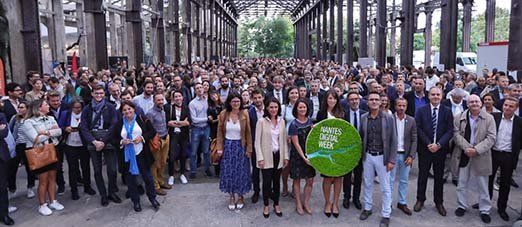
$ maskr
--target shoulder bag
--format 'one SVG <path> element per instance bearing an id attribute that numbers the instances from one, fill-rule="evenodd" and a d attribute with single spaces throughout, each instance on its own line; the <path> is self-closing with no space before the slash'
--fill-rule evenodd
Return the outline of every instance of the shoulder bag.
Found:
<path id="1" fill-rule="evenodd" d="M 48 165 L 54 163 L 58 161 L 57 155 L 56 154 L 55 145 L 51 143 L 47 144 L 43 144 L 43 146 L 38 146 L 37 143 L 39 137 L 43 135 L 44 134 L 38 134 L 35 139 L 33 143 L 33 148 L 26 150 L 26 154 L 30 170 L 35 171 L 33 170 L 39 169 Z"/>

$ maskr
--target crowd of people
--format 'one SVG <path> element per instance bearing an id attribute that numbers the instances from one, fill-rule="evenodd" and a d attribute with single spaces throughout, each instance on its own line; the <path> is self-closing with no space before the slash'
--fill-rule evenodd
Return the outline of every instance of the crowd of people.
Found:
<path id="1" fill-rule="evenodd" d="M 184 185 L 199 177 L 220 177 L 219 189 L 230 196 L 227 208 L 232 211 L 245 207 L 245 195 L 253 190 L 251 202 L 256 204 L 262 195 L 264 217 L 269 219 L 271 199 L 274 215 L 281 217 L 280 197 L 293 197 L 298 215 L 312 214 L 311 199 L 316 172 L 306 155 L 306 139 L 314 124 L 329 118 L 344 119 L 359 131 L 363 143 L 362 157 L 358 165 L 344 176 L 336 177 L 321 174 L 324 203 L 322 210 L 326 217 L 339 217 L 340 205 L 347 209 L 352 205 L 361 211 L 360 219 L 365 221 L 372 213 L 372 187 L 379 186 L 381 194 L 381 226 L 388 226 L 392 211 L 394 183 L 398 182 L 397 209 L 408 215 L 413 215 L 407 203 L 408 191 L 409 173 L 416 158 L 419 166 L 414 211 L 419 213 L 424 207 L 428 177 L 434 178 L 433 200 L 438 213 L 443 216 L 448 215 L 444 205 L 444 184 L 448 182 L 457 185 L 457 205 L 455 215 L 461 217 L 472 207 L 479 210 L 481 221 L 489 224 L 494 190 L 498 191 L 497 212 L 503 220 L 510 221 L 506 211 L 510 188 L 518 186 L 513 179 L 522 142 L 522 109 L 522 85 L 502 71 L 484 70 L 477 74 L 460 71 L 391 66 L 385 68 L 355 67 L 328 61 L 260 58 L 197 62 L 189 65 L 143 64 L 137 67 L 128 67 L 123 63 L 119 69 L 95 72 L 89 69 L 56 71 L 53 75 L 27 72 L 25 84 L 9 83 L 5 88 L 7 96 L 1 102 L 0 131 L 0 219 L 6 225 L 15 224 L 8 214 L 18 208 L 9 205 L 9 198 L 17 194 L 17 173 L 21 163 L 25 166 L 28 198 L 38 197 L 38 213 L 46 216 L 66 208 L 56 198 L 67 190 L 64 169 L 68 170 L 68 183 L 72 200 L 80 199 L 80 187 L 89 196 L 99 195 L 101 206 L 123 202 L 119 195 L 121 185 L 127 185 L 125 197 L 131 199 L 134 211 L 141 212 L 140 196 L 145 193 L 154 210 L 161 208 L 156 196 L 166 196 L 177 180 Z M 54 144 L 57 161 L 36 169 L 31 166 L 26 152 L 43 144 Z M 468 201 L 470 187 L 477 189 L 479 197 Z M 91 186 L 91 163 L 97 191 Z M 107 180 L 102 171 L 105 164 Z"/>

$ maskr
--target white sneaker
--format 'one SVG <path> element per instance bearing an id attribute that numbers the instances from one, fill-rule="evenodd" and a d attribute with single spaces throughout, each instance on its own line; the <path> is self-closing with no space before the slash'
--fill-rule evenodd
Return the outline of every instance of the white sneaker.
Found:
<path id="1" fill-rule="evenodd" d="M 48 216 L 52 214 L 52 210 L 48 207 L 47 203 L 42 204 L 44 205 L 39 206 L 39 209 L 38 210 L 40 214 L 44 216 Z"/>
<path id="2" fill-rule="evenodd" d="M 182 175 L 184 174 L 180 175 L 180 179 L 182 184 L 187 184 L 188 182 L 188 181 L 184 175 Z"/>
<path id="3" fill-rule="evenodd" d="M 33 188 L 28 188 L 27 191 L 27 198 L 30 199 L 35 197 L 35 193 Z"/>
<path id="4" fill-rule="evenodd" d="M 173 184 L 174 186 L 174 176 L 170 176 L 168 179 L 168 185 L 172 186 Z"/>
<path id="5" fill-rule="evenodd" d="M 18 208 L 13 206 L 9 206 L 8 209 L 8 213 L 12 213 L 18 210 Z"/>
<path id="6" fill-rule="evenodd" d="M 60 211 L 64 209 L 64 206 L 61 204 L 56 200 L 55 200 L 48 206 L 51 208 L 55 210 Z"/>
<path id="7" fill-rule="evenodd" d="M 497 191 L 499 190 L 499 185 L 496 183 L 494 183 L 494 190 Z"/>

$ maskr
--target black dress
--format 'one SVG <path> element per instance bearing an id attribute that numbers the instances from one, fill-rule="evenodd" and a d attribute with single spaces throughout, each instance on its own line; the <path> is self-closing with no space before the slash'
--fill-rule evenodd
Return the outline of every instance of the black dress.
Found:
<path id="1" fill-rule="evenodd" d="M 316 176 L 315 169 L 309 165 L 302 159 L 294 145 L 292 143 L 291 147 L 290 158 L 290 177 L 293 179 L 301 179 L 312 178 Z M 294 119 L 289 127 L 289 136 L 293 136 L 297 135 L 298 137 L 299 143 L 306 157 L 306 140 L 308 135 L 311 130 L 313 123 L 311 119 L 307 119 L 307 122 L 301 123 L 296 119 Z"/>

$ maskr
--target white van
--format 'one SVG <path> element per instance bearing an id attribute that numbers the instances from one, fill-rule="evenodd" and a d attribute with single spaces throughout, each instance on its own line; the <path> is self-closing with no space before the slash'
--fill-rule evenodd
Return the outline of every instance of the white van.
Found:
<path id="1" fill-rule="evenodd" d="M 475 73 L 477 68 L 477 54 L 473 52 L 457 52 L 456 57 L 456 70 L 457 72 L 461 70 L 465 71 L 466 72 L 471 72 Z M 439 70 L 443 68 L 440 63 L 440 53 L 436 52 L 432 60 L 432 66 L 436 66 Z"/>

